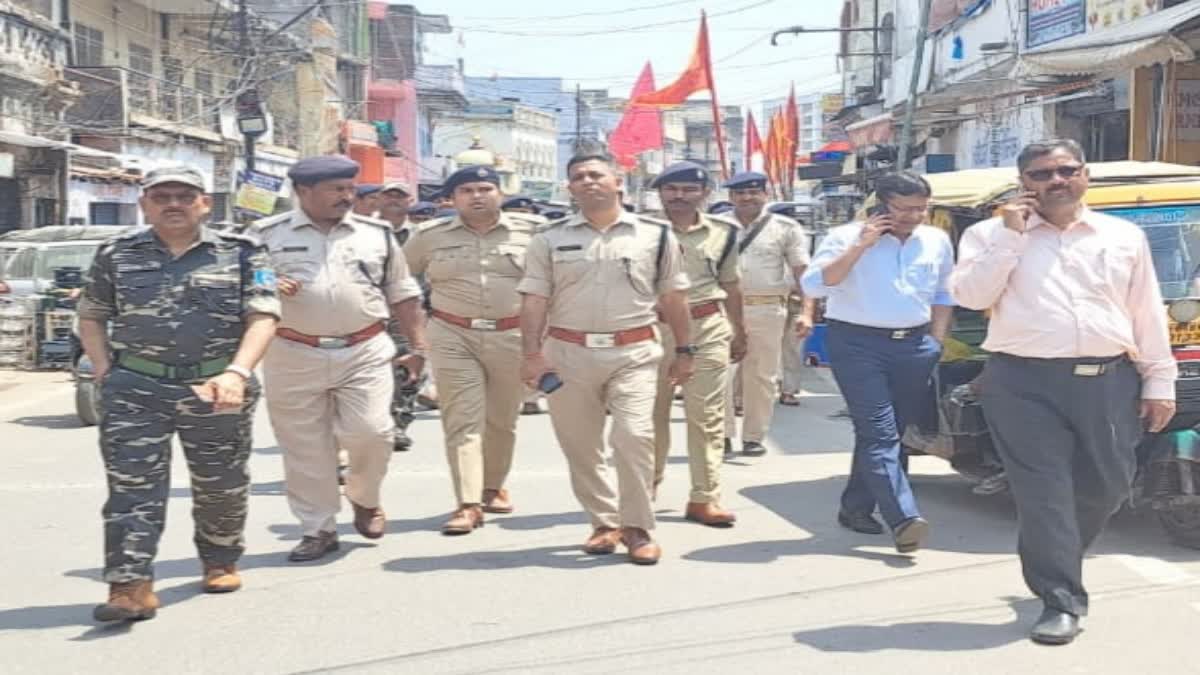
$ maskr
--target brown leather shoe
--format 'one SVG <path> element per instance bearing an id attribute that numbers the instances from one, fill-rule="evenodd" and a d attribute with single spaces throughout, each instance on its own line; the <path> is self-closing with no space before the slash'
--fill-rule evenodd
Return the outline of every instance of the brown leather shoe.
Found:
<path id="1" fill-rule="evenodd" d="M 242 582 L 235 565 L 205 564 L 203 576 L 203 590 L 207 593 L 225 593 L 237 591 L 241 588 Z"/>
<path id="2" fill-rule="evenodd" d="M 336 532 L 319 531 L 315 536 L 305 535 L 301 541 L 289 554 L 289 561 L 296 562 L 305 562 L 320 559 L 330 552 L 339 550 Z"/>
<path id="3" fill-rule="evenodd" d="M 363 507 L 351 501 L 354 513 L 354 527 L 361 535 L 369 539 L 378 539 L 384 536 L 386 525 L 386 517 L 382 509 L 378 507 L 371 508 Z"/>
<path id="4" fill-rule="evenodd" d="M 583 546 L 583 551 L 590 555 L 606 555 L 614 553 L 621 534 L 619 528 L 599 527 L 594 529 L 593 533 L 587 540 Z"/>
<path id="5" fill-rule="evenodd" d="M 640 528 L 627 527 L 622 529 L 621 540 L 628 550 L 630 561 L 638 565 L 655 565 L 661 557 L 661 547 L 653 541 L 647 531 Z"/>
<path id="6" fill-rule="evenodd" d="M 150 579 L 131 582 L 110 584 L 108 602 L 95 607 L 93 615 L 96 620 L 104 622 L 127 621 L 140 621 L 154 618 L 161 603 L 153 592 L 153 584 Z"/>
<path id="7" fill-rule="evenodd" d="M 731 528 L 736 521 L 736 515 L 729 511 L 722 509 L 717 503 L 705 503 L 689 502 L 686 507 L 685 514 L 685 519 L 713 527 Z"/>
<path id="8" fill-rule="evenodd" d="M 483 512 L 479 505 L 463 505 L 452 514 L 450 519 L 442 526 L 442 533 L 446 535 L 463 535 L 471 533 L 474 529 L 484 526 Z"/>
<path id="9" fill-rule="evenodd" d="M 509 492 L 505 489 L 484 489 L 482 497 L 482 510 L 487 513 L 502 514 L 510 514 L 515 510 L 510 498 Z"/>

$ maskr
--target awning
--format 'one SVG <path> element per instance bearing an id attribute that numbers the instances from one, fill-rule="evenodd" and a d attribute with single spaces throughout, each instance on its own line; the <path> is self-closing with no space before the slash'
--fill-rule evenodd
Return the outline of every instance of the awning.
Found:
<path id="1" fill-rule="evenodd" d="M 845 129 L 852 145 L 856 148 L 885 144 L 891 141 L 894 135 L 892 117 L 890 113 L 886 113 L 849 125 Z"/>
<path id="2" fill-rule="evenodd" d="M 96 157 L 116 157 L 110 153 L 75 144 L 17 132 L 7 131 L 0 131 L 0 143 L 32 148 L 51 148 L 67 150 L 76 155 L 82 155 Z"/>
<path id="3" fill-rule="evenodd" d="M 1015 75 L 1019 77 L 1045 75 L 1079 75 L 1126 71 L 1139 67 L 1172 61 L 1190 61 L 1196 58 L 1195 50 L 1170 32 L 1200 17 L 1200 2 L 1191 2 L 1150 14 L 1124 24 L 1061 40 L 1024 53 L 1020 56 Z"/>

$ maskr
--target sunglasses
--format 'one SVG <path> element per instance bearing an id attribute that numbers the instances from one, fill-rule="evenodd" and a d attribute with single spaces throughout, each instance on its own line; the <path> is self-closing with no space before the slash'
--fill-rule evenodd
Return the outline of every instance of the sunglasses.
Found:
<path id="1" fill-rule="evenodd" d="M 1051 169 L 1042 169 L 1026 171 L 1024 175 L 1031 180 L 1037 182 L 1044 182 L 1049 180 L 1055 175 L 1063 179 L 1068 179 L 1073 178 L 1081 174 L 1083 170 L 1083 165 L 1064 165 Z"/>

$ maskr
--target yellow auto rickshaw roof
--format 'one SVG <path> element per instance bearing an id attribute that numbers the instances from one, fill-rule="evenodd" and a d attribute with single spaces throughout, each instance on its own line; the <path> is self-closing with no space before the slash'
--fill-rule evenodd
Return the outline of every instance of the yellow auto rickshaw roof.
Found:
<path id="1" fill-rule="evenodd" d="M 972 208 L 983 206 L 1018 188 L 1018 175 L 1015 166 L 985 169 L 973 169 L 925 175 L 933 190 L 932 204 L 942 206 L 954 206 Z M 1093 185 L 1088 194 L 1088 203 L 1092 204 L 1100 183 L 1129 180 L 1131 188 L 1146 188 L 1135 184 L 1138 179 L 1151 179 L 1172 176 L 1195 176 L 1200 178 L 1200 167 L 1158 162 L 1119 161 L 1091 163 L 1088 167 Z"/>

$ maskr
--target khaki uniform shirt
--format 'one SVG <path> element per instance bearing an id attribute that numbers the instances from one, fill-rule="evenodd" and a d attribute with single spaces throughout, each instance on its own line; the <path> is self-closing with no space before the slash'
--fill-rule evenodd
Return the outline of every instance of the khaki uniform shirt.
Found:
<path id="1" fill-rule="evenodd" d="M 388 222 L 350 213 L 327 236 L 314 226 L 302 209 L 258 221 L 252 228 L 265 244 L 277 275 L 302 282 L 301 289 L 291 297 L 281 295 L 284 311 L 279 325 L 311 336 L 345 336 L 390 317 L 389 306 L 420 295 L 420 288 L 410 275 L 403 251 L 396 243 Z"/>
<path id="2" fill-rule="evenodd" d="M 466 318 L 499 319 L 519 315 L 520 299 L 516 286 L 524 273 L 526 252 L 535 227 L 533 221 L 518 214 L 502 213 L 498 223 L 485 233 L 480 234 L 466 225 L 459 217 L 438 220 L 422 225 L 405 246 L 405 254 L 414 273 L 425 277 L 431 289 L 431 306 L 435 309 Z"/>
<path id="3" fill-rule="evenodd" d="M 740 230 L 739 243 L 757 229 L 762 228 L 747 248 L 740 253 L 740 267 L 742 275 L 742 289 L 745 296 L 787 296 L 797 286 L 792 269 L 809 264 L 808 238 L 799 224 L 786 217 L 764 211 L 760 217 Z"/>
<path id="4" fill-rule="evenodd" d="M 740 228 L 736 223 L 706 214 L 700 214 L 698 223 L 685 233 L 673 230 L 682 245 L 687 275 L 691 283 L 688 296 L 689 305 L 725 299 L 727 295 L 720 285 L 740 281 L 739 256 L 736 244 Z M 729 251 L 722 262 L 722 255 L 728 245 L 729 237 L 733 237 L 734 245 L 729 247 Z"/>
<path id="5" fill-rule="evenodd" d="M 604 232 L 596 230 L 581 213 L 553 223 L 533 238 L 526 257 L 526 275 L 517 288 L 519 292 L 550 298 L 547 325 L 590 333 L 609 333 L 650 325 L 656 322 L 655 308 L 659 295 L 669 291 L 686 290 L 689 286 L 679 243 L 666 222 L 624 211 L 616 224 Z"/>

